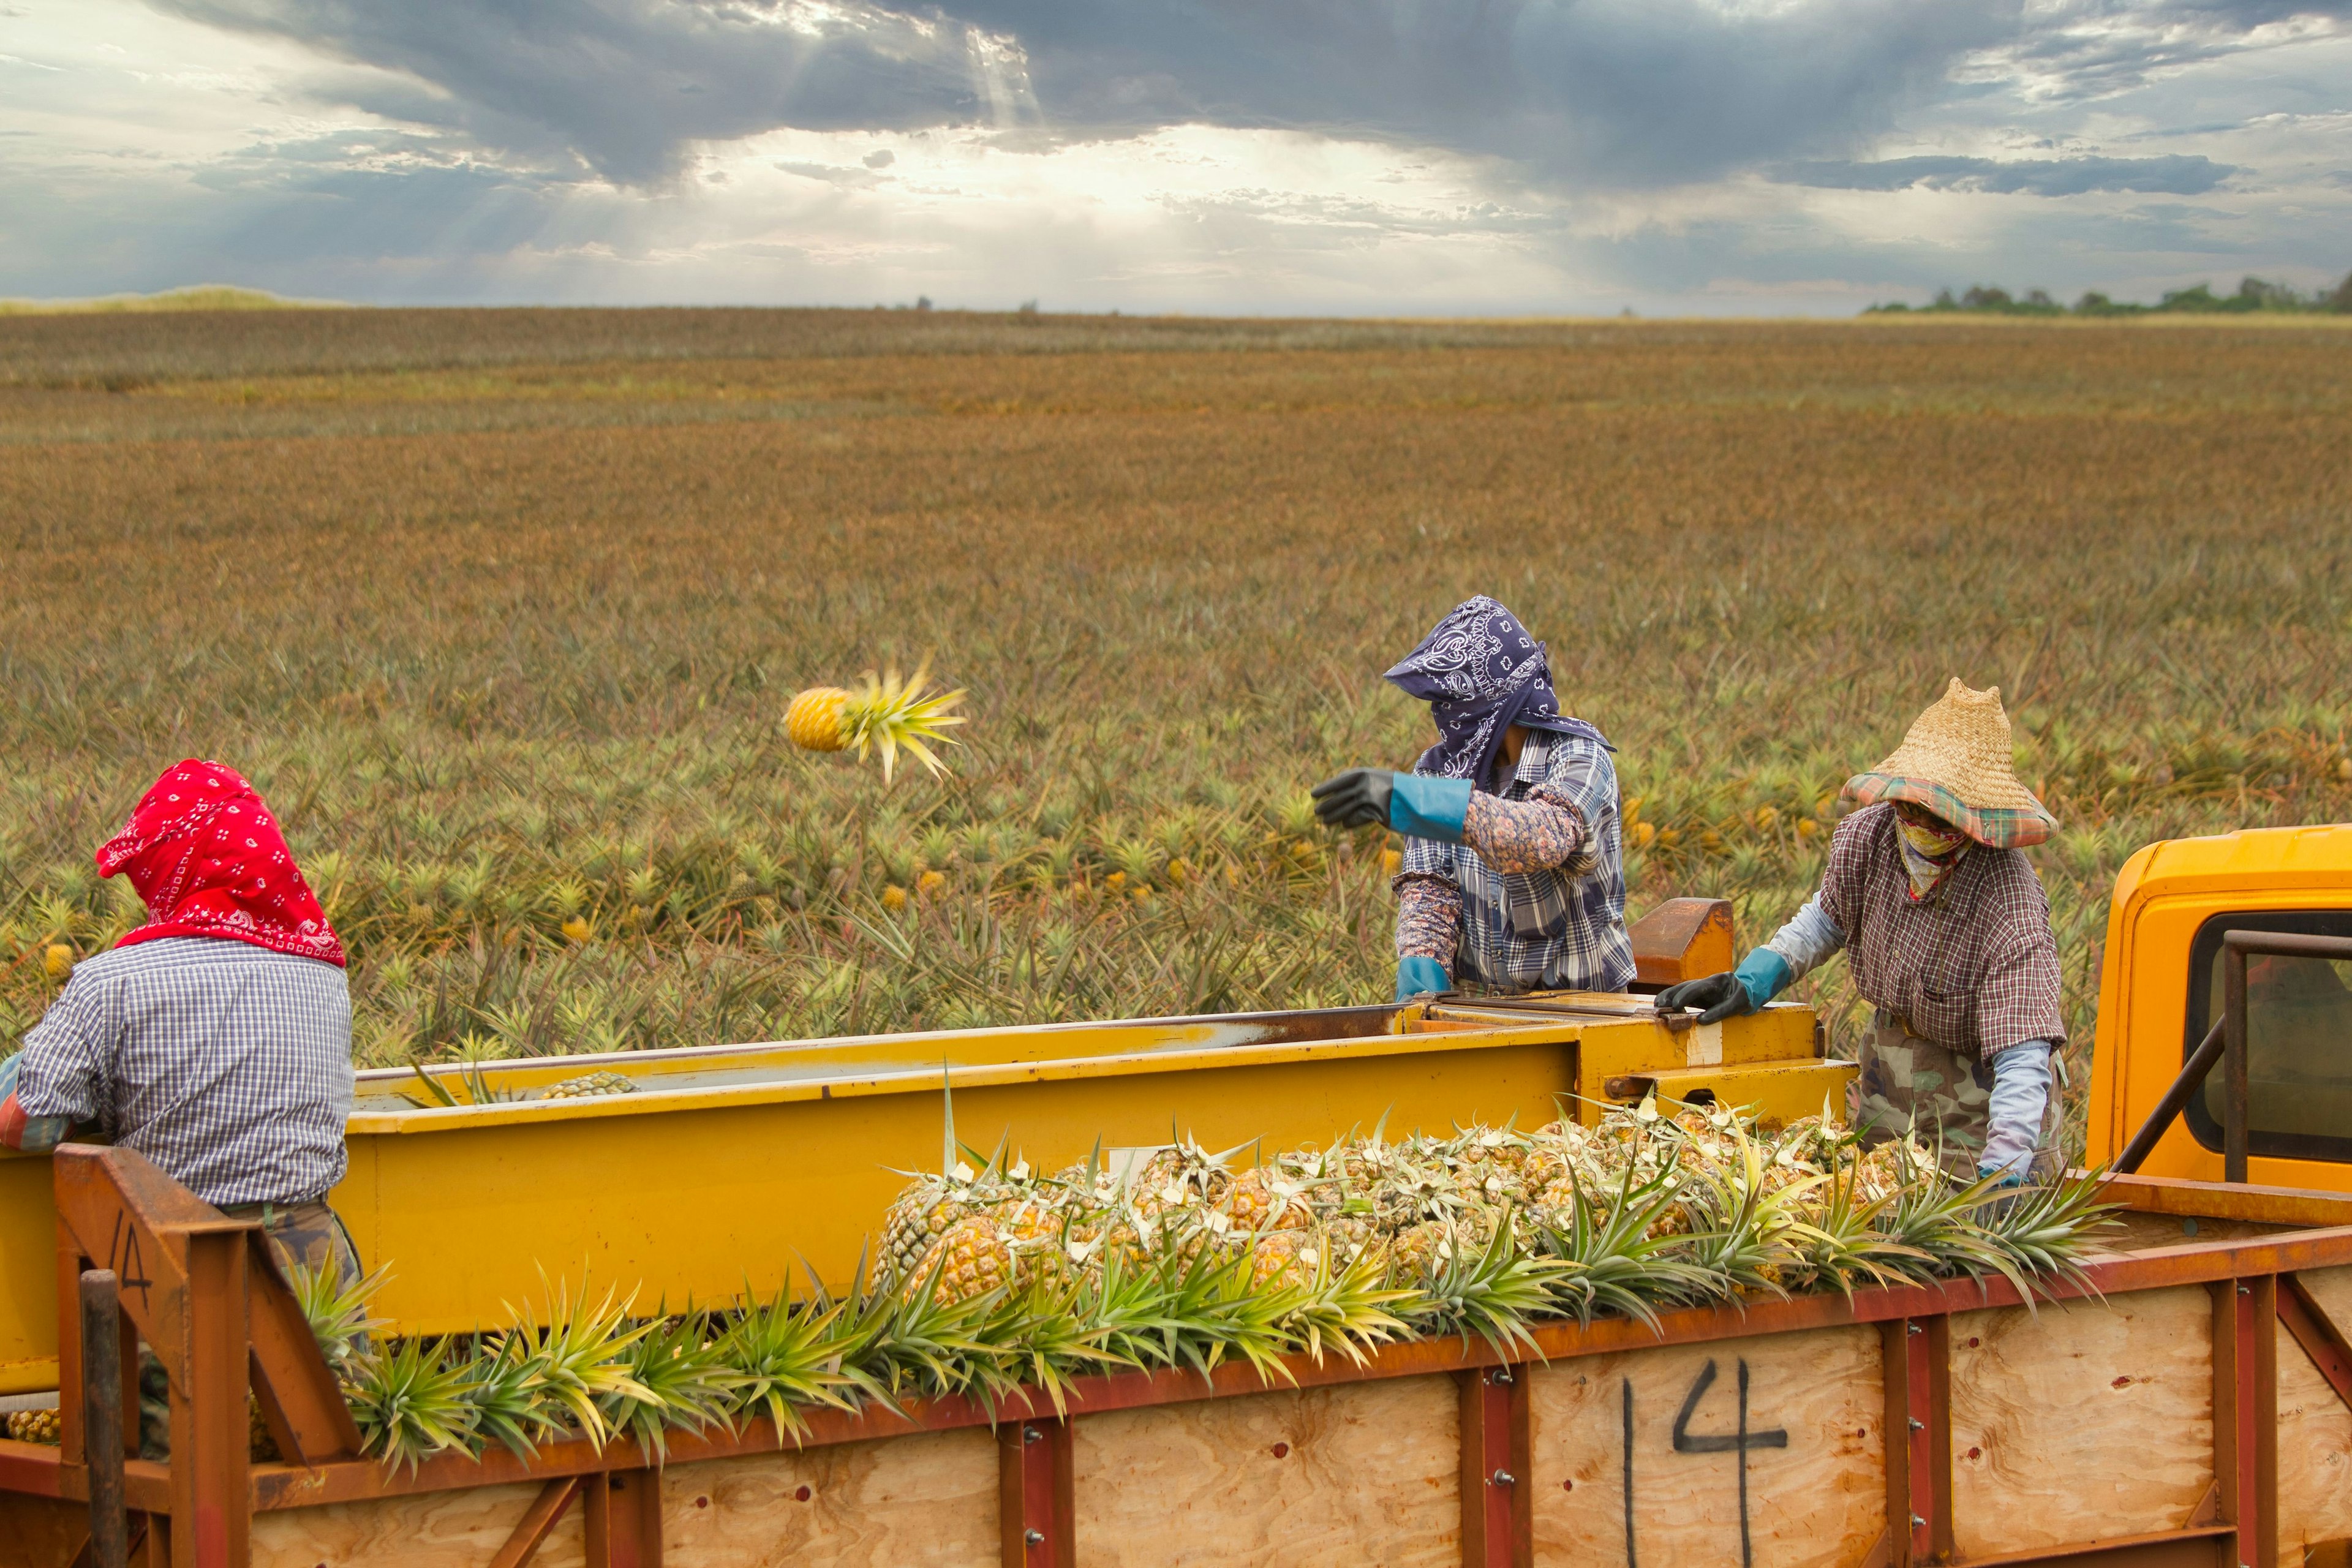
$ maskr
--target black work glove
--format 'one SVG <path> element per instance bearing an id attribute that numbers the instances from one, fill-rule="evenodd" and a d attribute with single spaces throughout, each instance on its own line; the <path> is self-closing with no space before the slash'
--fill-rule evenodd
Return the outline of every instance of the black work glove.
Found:
<path id="1" fill-rule="evenodd" d="M 1703 1025 L 1714 1025 L 1729 1017 L 1747 1014 L 1755 1010 L 1746 988 L 1734 972 L 1726 971 L 1706 977 L 1678 983 L 1661 991 L 1655 998 L 1655 1006 L 1664 1013 L 1693 1007 L 1704 1008 L 1698 1022 Z"/>
<path id="2" fill-rule="evenodd" d="M 1342 829 L 1389 825 L 1393 772 L 1385 769 L 1358 768 L 1340 773 L 1315 786 L 1311 793 L 1318 819 L 1327 826 Z"/>

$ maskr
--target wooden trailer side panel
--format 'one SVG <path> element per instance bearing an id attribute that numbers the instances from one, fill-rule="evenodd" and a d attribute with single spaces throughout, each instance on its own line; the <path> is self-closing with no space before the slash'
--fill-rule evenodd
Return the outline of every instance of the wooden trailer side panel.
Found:
<path id="1" fill-rule="evenodd" d="M 1452 1376 L 1420 1376 L 1081 1416 L 1072 1426 L 1077 1561 L 1090 1568 L 1181 1568 L 1184 1565 L 1278 1564 L 1286 1568 L 1457 1568 L 1461 1561 L 1458 1389 Z"/>
<path id="2" fill-rule="evenodd" d="M 1880 1331 L 1865 1325 L 1601 1355 L 1530 1369 L 1533 1553 L 1536 1563 L 1755 1563 L 1759 1568 L 1857 1568 L 1885 1530 L 1884 1407 Z"/>
<path id="3" fill-rule="evenodd" d="M 2300 1562 L 2296 1551 L 2313 1544 L 2352 1541 L 2352 1412 L 2283 1324 L 2277 1330 L 2278 1405 L 2277 1494 L 2281 1547 L 2288 1562 Z M 2352 1267 L 2303 1272 L 2299 1279 L 2337 1327 L 2352 1331 Z"/>
<path id="4" fill-rule="evenodd" d="M 2205 1287 L 2190 1285 L 2063 1303 L 1953 1314 L 1949 1329 L 1954 1532 L 1962 1560 L 2187 1528 L 2213 1489 L 2212 1297 Z"/>
<path id="5" fill-rule="evenodd" d="M 489 1562 L 541 1492 L 538 1483 L 471 1489 L 259 1514 L 254 1519 L 252 1568 L 315 1568 L 321 1563 L 341 1568 L 479 1568 Z M 541 1568 L 577 1568 L 585 1561 L 579 1510 L 572 1508 L 558 1523 L 532 1562 Z"/>
<path id="6" fill-rule="evenodd" d="M 982 1428 L 669 1466 L 662 1479 L 664 1568 L 992 1568 L 999 1563 L 997 1446 L 993 1436 Z M 540 1485 L 483 1488 L 262 1513 L 255 1521 L 252 1568 L 484 1568 L 493 1558 L 541 1492 Z M 586 1557 L 580 1507 L 572 1505 L 531 1559 L 533 1568 L 582 1568 Z"/>

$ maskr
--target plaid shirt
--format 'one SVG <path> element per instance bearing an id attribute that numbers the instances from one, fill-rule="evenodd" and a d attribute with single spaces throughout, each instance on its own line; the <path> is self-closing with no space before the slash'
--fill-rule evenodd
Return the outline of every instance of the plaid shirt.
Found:
<path id="1" fill-rule="evenodd" d="M 1533 732 L 1501 797 L 1513 802 L 1535 797 L 1556 802 L 1575 812 L 1580 831 L 1574 855 L 1555 868 L 1507 873 L 1490 865 L 1474 847 L 1409 837 L 1395 885 L 1403 898 L 1416 882 L 1453 895 L 1459 921 L 1449 972 L 1456 983 L 1500 990 L 1558 989 L 1622 991 L 1633 977 L 1634 965 L 1625 925 L 1618 785 L 1607 747 L 1582 737 Z M 1410 940 L 1406 921 L 1400 921 L 1400 955 Z"/>
<path id="2" fill-rule="evenodd" d="M 78 964 L 65 991 L 24 1041 L 16 1096 L 27 1113 L 95 1123 L 120 1145 L 144 1155 L 206 1202 L 295 1204 L 320 1196 L 345 1174 L 344 1123 L 353 1103 L 350 1006 L 345 972 L 332 964 L 222 939 L 173 937 L 111 950 Z"/>
<path id="3" fill-rule="evenodd" d="M 1833 835 L 1819 900 L 1822 911 L 1844 935 L 1855 986 L 1866 1001 L 1906 1018 L 1915 1034 L 1981 1060 L 2033 1039 L 2059 1045 L 2066 1038 L 2060 1010 L 2061 972 L 2045 897 L 2035 871 L 2019 850 L 1971 847 L 1941 886 L 1925 900 L 1914 901 L 1896 840 L 1896 817 L 1891 804 L 1860 809 L 1842 822 Z"/>

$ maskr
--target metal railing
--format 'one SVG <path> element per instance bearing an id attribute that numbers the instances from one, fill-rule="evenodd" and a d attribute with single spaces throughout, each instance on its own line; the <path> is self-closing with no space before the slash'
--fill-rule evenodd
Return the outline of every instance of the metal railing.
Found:
<path id="1" fill-rule="evenodd" d="M 2115 1164 L 2118 1173 L 2135 1173 L 2203 1085 L 2218 1061 L 2224 1070 L 2223 1181 L 2247 1184 L 2250 1134 L 2247 1033 L 2247 960 L 2254 955 L 2352 961 L 2352 938 L 2253 931 L 2233 931 L 2223 933 L 2223 1011 Z"/>

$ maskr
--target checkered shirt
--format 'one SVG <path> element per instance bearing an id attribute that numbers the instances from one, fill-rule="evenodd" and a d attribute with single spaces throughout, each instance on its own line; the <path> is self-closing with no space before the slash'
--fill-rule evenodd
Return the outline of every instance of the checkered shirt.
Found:
<path id="1" fill-rule="evenodd" d="M 114 949 L 78 963 L 65 991 L 25 1039 L 16 1092 L 27 1114 L 95 1123 L 119 1145 L 142 1154 L 209 1204 L 298 1203 L 320 1196 L 345 1174 L 344 1124 L 353 1104 L 350 1005 L 345 973 L 334 964 L 223 939 L 174 937 Z"/>
<path id="2" fill-rule="evenodd" d="M 2020 850 L 1971 847 L 1929 899 L 1914 902 L 1896 840 L 1897 820 L 1891 803 L 1858 810 L 1841 823 L 1832 837 L 1820 899 L 1821 909 L 1844 935 L 1854 985 L 1869 1003 L 1904 1016 L 1916 1035 L 1981 1060 L 2033 1039 L 2063 1044 L 2060 966 L 2045 897 L 2035 871 Z"/>
<path id="3" fill-rule="evenodd" d="M 1534 731 L 1528 738 L 1501 798 L 1524 801 L 1535 791 L 1576 811 L 1583 830 L 1576 853 L 1558 868 L 1510 874 L 1490 868 L 1471 846 L 1408 837 L 1397 882 L 1421 877 L 1454 886 L 1461 894 L 1460 931 L 1450 972 L 1456 984 L 1509 991 L 1534 989 L 1623 990 L 1633 978 L 1634 963 L 1623 918 L 1624 891 L 1618 785 L 1607 747 L 1583 737 Z"/>

